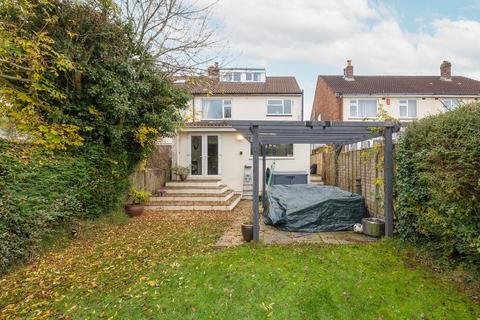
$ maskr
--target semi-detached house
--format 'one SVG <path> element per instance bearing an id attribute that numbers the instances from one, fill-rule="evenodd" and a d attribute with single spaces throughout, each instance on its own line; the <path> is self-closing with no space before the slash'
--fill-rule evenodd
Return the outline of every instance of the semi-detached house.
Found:
<path id="1" fill-rule="evenodd" d="M 252 157 L 250 144 L 246 139 L 227 124 L 207 122 L 207 120 L 275 120 L 298 121 L 303 119 L 303 93 L 294 76 L 269 76 L 265 69 L 222 69 L 216 64 L 208 69 L 208 75 L 177 80 L 176 83 L 190 92 L 192 96 L 186 116 L 188 121 L 185 127 L 178 131 L 173 148 L 173 165 L 189 166 L 189 180 L 211 180 L 218 179 L 221 183 L 238 194 L 243 192 L 245 173 L 252 164 Z M 267 165 L 271 166 L 275 160 L 275 171 L 298 171 L 309 172 L 309 145 L 277 144 L 267 146 Z"/>
<path id="2" fill-rule="evenodd" d="M 311 115 L 311 120 L 333 120 L 344 121 L 373 120 L 377 119 L 382 109 L 390 115 L 404 122 L 410 121 L 449 110 L 463 103 L 468 103 L 480 99 L 480 82 L 463 76 L 452 76 L 452 66 L 450 62 L 444 60 L 440 66 L 440 71 L 439 75 L 421 76 L 395 75 L 391 76 L 379 75 L 355 75 L 352 64 L 349 59 L 342 75 L 322 75 L 318 76 L 314 100 Z"/>

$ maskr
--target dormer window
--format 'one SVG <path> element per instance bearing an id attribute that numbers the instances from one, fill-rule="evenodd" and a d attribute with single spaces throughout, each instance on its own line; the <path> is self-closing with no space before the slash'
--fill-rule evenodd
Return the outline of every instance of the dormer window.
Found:
<path id="1" fill-rule="evenodd" d="M 261 73 L 257 72 L 248 72 L 244 75 L 246 75 L 246 81 L 250 81 L 257 82 L 261 81 Z"/>
<path id="2" fill-rule="evenodd" d="M 265 69 L 220 69 L 220 81 L 225 82 L 266 82 L 266 73 Z"/>

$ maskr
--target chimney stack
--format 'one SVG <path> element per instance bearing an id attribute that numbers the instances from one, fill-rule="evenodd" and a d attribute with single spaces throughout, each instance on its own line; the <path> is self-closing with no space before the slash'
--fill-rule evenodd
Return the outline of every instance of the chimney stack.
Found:
<path id="1" fill-rule="evenodd" d="M 207 72 L 209 77 L 215 78 L 219 78 L 220 72 L 219 63 L 217 62 L 215 62 L 214 65 L 208 67 Z"/>
<path id="2" fill-rule="evenodd" d="M 451 63 L 448 61 L 444 60 L 440 66 L 440 79 L 446 81 L 451 81 Z"/>
<path id="3" fill-rule="evenodd" d="M 351 63 L 351 60 L 347 60 L 347 65 L 345 69 L 344 67 L 344 79 L 349 81 L 353 81 L 354 80 L 353 71 L 353 67 Z"/>

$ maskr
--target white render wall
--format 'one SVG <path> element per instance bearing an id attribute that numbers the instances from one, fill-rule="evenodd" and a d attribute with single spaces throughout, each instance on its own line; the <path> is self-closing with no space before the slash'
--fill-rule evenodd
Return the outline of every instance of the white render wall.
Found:
<path id="1" fill-rule="evenodd" d="M 199 121 L 202 120 L 202 99 L 215 99 L 232 100 L 232 116 L 231 120 L 286 120 L 299 121 L 302 117 L 302 97 L 300 93 L 296 95 L 236 95 L 194 96 L 194 100 L 189 102 L 188 119 L 189 121 L 193 120 L 192 114 L 193 106 L 195 107 L 195 121 Z M 292 116 L 267 116 L 267 100 L 279 100 L 281 99 L 288 99 L 292 100 Z"/>
<path id="2" fill-rule="evenodd" d="M 223 130 L 211 129 L 184 129 L 188 131 L 179 132 L 178 139 L 178 149 L 176 154 L 180 165 L 185 166 L 189 165 L 190 157 L 190 136 L 203 134 L 214 135 L 219 135 L 219 163 L 220 173 L 218 177 L 221 178 L 224 183 L 237 192 L 241 192 L 243 189 L 244 165 L 252 165 L 253 160 L 250 154 L 250 145 L 248 141 L 244 139 L 240 140 L 236 138 L 240 135 L 232 129 Z M 275 171 L 302 171 L 309 172 L 310 161 L 309 157 L 310 149 L 310 145 L 302 144 L 294 144 L 294 157 L 267 157 L 267 165 L 269 168 L 275 159 Z M 190 178 L 197 179 L 208 178 L 206 176 L 202 177 L 195 176 Z M 260 157 L 260 172 L 262 168 L 262 160 Z M 259 181 L 261 186 L 262 180 Z"/>
<path id="3" fill-rule="evenodd" d="M 465 103 L 473 102 L 475 97 L 440 97 L 402 96 L 386 97 L 390 98 L 390 105 L 387 105 L 386 99 L 381 99 L 384 97 L 370 96 L 349 96 L 343 98 L 343 119 L 346 121 L 357 121 L 363 118 L 358 118 L 350 117 L 349 112 L 350 100 L 367 99 L 376 99 L 378 107 L 382 107 L 389 115 L 401 120 L 415 120 L 411 118 L 404 118 L 400 117 L 399 104 L 399 100 L 413 99 L 417 100 L 417 117 L 414 119 L 419 119 L 446 111 L 441 101 L 447 99 L 458 99 Z"/>

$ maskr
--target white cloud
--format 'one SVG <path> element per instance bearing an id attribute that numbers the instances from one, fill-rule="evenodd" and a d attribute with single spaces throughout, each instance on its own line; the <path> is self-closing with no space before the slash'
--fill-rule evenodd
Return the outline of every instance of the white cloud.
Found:
<path id="1" fill-rule="evenodd" d="M 344 1 L 330 0 L 221 0 L 216 6 L 214 15 L 224 23 L 223 35 L 229 40 L 231 53 L 239 58 L 233 64 L 268 67 L 269 63 L 305 63 L 319 68 L 316 73 L 322 73 L 322 69 L 330 70 L 335 66 L 340 74 L 347 58 L 353 59 L 356 73 L 407 74 L 436 74 L 442 59 L 452 60 L 454 72 L 480 77 L 480 43 L 477 39 L 480 32 L 480 21 L 439 19 L 431 21 L 424 21 L 425 25 L 416 33 L 411 33 L 402 27 L 394 10 L 380 4 L 365 0 Z"/>

